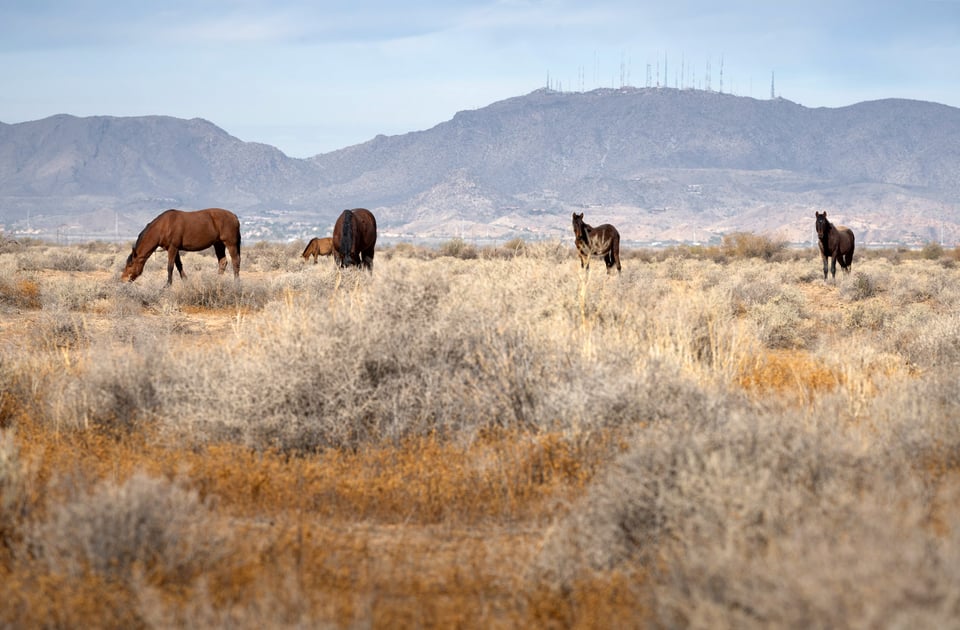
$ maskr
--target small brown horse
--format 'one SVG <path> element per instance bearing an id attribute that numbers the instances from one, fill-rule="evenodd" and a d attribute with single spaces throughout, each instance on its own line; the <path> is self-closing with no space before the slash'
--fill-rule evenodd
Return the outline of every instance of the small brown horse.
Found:
<path id="1" fill-rule="evenodd" d="M 312 256 L 315 265 L 317 264 L 319 256 L 327 256 L 333 253 L 332 237 L 324 237 L 322 238 L 313 238 L 310 240 L 302 254 L 302 259 L 307 260 Z"/>
<path id="2" fill-rule="evenodd" d="M 132 281 L 142 274 L 145 262 L 157 248 L 166 249 L 168 259 L 167 268 L 168 276 L 167 285 L 171 286 L 173 269 L 175 265 L 181 278 L 185 278 L 180 255 L 180 251 L 200 251 L 212 246 L 218 259 L 219 273 L 223 274 L 226 267 L 226 251 L 229 250 L 235 278 L 239 278 L 241 237 L 239 219 L 231 212 L 217 207 L 190 212 L 171 209 L 160 214 L 141 231 L 127 259 L 121 279 Z"/>
<path id="3" fill-rule="evenodd" d="M 589 269 L 590 260 L 591 256 L 602 256 L 609 274 L 615 265 L 618 274 L 621 270 L 619 250 L 620 238 L 619 233 L 615 227 L 609 224 L 605 224 L 594 227 L 583 222 L 583 214 L 572 213 L 574 237 L 582 268 Z"/>
<path id="4" fill-rule="evenodd" d="M 360 208 L 344 210 L 338 218 L 335 224 L 332 238 L 333 252 L 337 266 L 344 267 L 355 265 L 360 265 L 371 271 L 374 258 L 374 252 L 377 236 L 377 226 L 375 217 L 369 210 Z"/>
<path id="5" fill-rule="evenodd" d="M 855 246 L 855 235 L 847 226 L 835 226 L 827 220 L 826 212 L 820 213 L 815 211 L 818 243 L 823 265 L 823 272 L 825 281 L 828 275 L 828 258 L 832 257 L 832 264 L 829 269 L 835 280 L 836 274 L 836 266 L 839 259 L 842 271 L 850 273 Z"/>

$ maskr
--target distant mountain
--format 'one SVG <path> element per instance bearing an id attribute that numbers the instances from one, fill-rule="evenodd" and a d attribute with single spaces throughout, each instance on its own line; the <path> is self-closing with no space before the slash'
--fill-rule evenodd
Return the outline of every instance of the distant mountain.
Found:
<path id="1" fill-rule="evenodd" d="M 836 108 L 807 108 L 783 99 L 763 100 L 695 90 L 625 88 L 573 94 L 542 90 L 459 114 L 430 129 L 371 141 L 304 160 L 290 158 L 268 145 L 241 142 L 209 122 L 161 117 L 118 118 L 57 116 L 36 122 L 0 126 L 0 220 L 9 230 L 77 225 L 84 231 L 135 235 L 147 220 L 167 207 L 196 208 L 217 205 L 235 209 L 248 232 L 265 236 L 324 233 L 342 208 L 364 206 L 374 210 L 384 234 L 414 237 L 568 237 L 571 211 L 584 211 L 587 222 L 614 222 L 628 241 L 706 240 L 733 231 L 756 231 L 798 242 L 810 242 L 815 208 L 854 228 L 859 241 L 921 243 L 931 239 L 960 242 L 960 109 L 926 102 L 889 99 Z"/>

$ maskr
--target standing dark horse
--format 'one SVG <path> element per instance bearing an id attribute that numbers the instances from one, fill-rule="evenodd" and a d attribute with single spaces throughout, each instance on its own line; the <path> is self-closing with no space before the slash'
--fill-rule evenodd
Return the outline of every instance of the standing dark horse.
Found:
<path id="1" fill-rule="evenodd" d="M 239 219 L 231 212 L 217 207 L 203 210 L 189 212 L 171 209 L 160 214 L 141 231 L 127 259 L 121 279 L 132 281 L 142 274 L 145 261 L 159 248 L 166 249 L 168 259 L 167 268 L 168 276 L 167 285 L 171 286 L 173 269 L 175 265 L 181 278 L 185 278 L 179 251 L 201 251 L 213 245 L 218 261 L 220 274 L 224 273 L 226 266 L 226 251 L 229 250 L 235 278 L 239 278 L 241 237 Z"/>
<path id="2" fill-rule="evenodd" d="M 834 279 L 836 275 L 836 266 L 839 259 L 842 271 L 850 273 L 855 246 L 855 235 L 849 228 L 842 226 L 835 226 L 827 220 L 827 214 L 816 212 L 816 228 L 820 253 L 822 258 L 824 279 L 827 280 L 828 270 L 828 258 L 832 256 L 832 264 L 829 269 Z"/>
<path id="3" fill-rule="evenodd" d="M 590 260 L 591 256 L 602 256 L 606 265 L 609 274 L 616 265 L 617 273 L 621 272 L 621 266 L 619 252 L 620 235 L 616 228 L 609 224 L 605 224 L 593 227 L 583 222 L 583 213 L 573 213 L 572 218 L 573 231 L 575 236 L 575 241 L 582 268 L 589 269 Z"/>
<path id="4" fill-rule="evenodd" d="M 327 256 L 333 253 L 332 237 L 324 237 L 322 238 L 312 238 L 309 242 L 302 254 L 302 259 L 307 260 L 312 256 L 315 265 L 318 261 L 318 256 Z"/>
<path id="5" fill-rule="evenodd" d="M 360 208 L 344 210 L 338 218 L 335 224 L 332 238 L 333 252 L 337 266 L 344 267 L 355 265 L 360 265 L 371 271 L 374 257 L 374 252 L 377 236 L 377 228 L 375 216 L 368 210 Z"/>

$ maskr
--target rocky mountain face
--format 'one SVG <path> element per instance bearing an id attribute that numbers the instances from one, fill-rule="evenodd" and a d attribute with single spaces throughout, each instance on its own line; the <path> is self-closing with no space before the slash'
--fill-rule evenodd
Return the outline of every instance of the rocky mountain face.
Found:
<path id="1" fill-rule="evenodd" d="M 0 126 L 0 220 L 8 230 L 78 223 L 88 232 L 134 234 L 163 208 L 227 207 L 236 211 L 245 225 L 296 225 L 320 235 L 343 208 L 363 206 L 375 210 L 382 233 L 396 237 L 568 238 L 571 211 L 584 212 L 588 223 L 614 222 L 627 242 L 706 241 L 734 231 L 752 231 L 799 243 L 812 241 L 814 210 L 826 210 L 832 219 L 855 228 L 859 242 L 919 244 L 931 240 L 960 242 L 960 109 L 932 103 L 891 99 L 835 108 L 808 108 L 782 99 L 762 100 L 698 90 L 624 88 L 573 94 L 542 90 L 458 114 L 428 130 L 385 137 L 304 160 L 290 158 L 271 146 L 240 141 L 207 121 L 159 117 L 118 118 L 57 116 L 36 122 Z"/>

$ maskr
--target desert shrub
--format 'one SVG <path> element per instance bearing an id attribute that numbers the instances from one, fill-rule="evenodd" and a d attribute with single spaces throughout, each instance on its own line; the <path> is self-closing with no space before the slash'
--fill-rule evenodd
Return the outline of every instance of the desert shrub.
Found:
<path id="1" fill-rule="evenodd" d="M 960 320 L 955 315 L 944 317 L 926 317 L 924 321 L 909 325 L 900 339 L 900 350 L 908 361 L 915 365 L 929 368 L 942 367 L 960 367 Z M 905 321 L 902 317 L 899 321 Z"/>
<path id="2" fill-rule="evenodd" d="M 852 329 L 866 329 L 876 331 L 884 329 L 891 320 L 889 311 L 880 305 L 874 304 L 861 304 L 855 306 L 844 313 L 843 320 L 844 327 Z"/>
<path id="3" fill-rule="evenodd" d="M 620 305 L 628 285 L 604 278 L 587 296 L 582 308 L 576 302 L 577 275 L 572 265 L 532 268 L 519 274 L 508 264 L 492 261 L 452 261 L 442 274 L 416 271 L 423 264 L 397 259 L 374 274 L 344 274 L 338 289 L 304 292 L 266 305 L 255 326 L 243 332 L 236 351 L 202 347 L 178 356 L 156 395 L 165 409 L 159 414 L 179 419 L 166 427 L 203 441 L 222 438 L 260 448 L 274 447 L 303 452 L 437 433 L 470 435 L 488 428 L 520 428 L 539 431 L 559 427 L 579 427 L 585 430 L 704 413 L 705 397 L 679 366 L 691 361 L 708 368 L 723 360 L 731 334 L 705 310 L 696 312 L 695 321 L 679 320 L 669 310 L 658 323 L 635 319 Z M 626 326 L 624 334 L 658 349 L 646 359 L 624 350 L 621 336 L 588 335 L 572 347 L 565 331 L 583 317 L 603 326 Z M 567 298 L 558 302 L 555 297 L 562 289 Z"/>
<path id="4" fill-rule="evenodd" d="M 843 297 L 850 301 L 858 301 L 867 299 L 876 295 L 878 289 L 874 281 L 868 274 L 859 271 L 854 273 L 850 282 L 846 282 L 841 285 L 840 292 Z"/>
<path id="5" fill-rule="evenodd" d="M 0 254 L 4 254 L 22 251 L 27 245 L 16 239 L 8 237 L 5 235 L 0 235 Z"/>
<path id="6" fill-rule="evenodd" d="M 214 522 L 211 502 L 202 500 L 196 492 L 176 483 L 138 473 L 123 482 L 103 481 L 96 486 L 91 493 L 52 507 L 46 520 L 38 525 L 33 535 L 33 544 L 53 571 L 77 575 L 90 571 L 120 580 L 130 580 L 135 569 L 144 571 L 148 578 L 186 584 L 205 568 L 225 556 L 227 539 Z"/>
<path id="7" fill-rule="evenodd" d="M 303 261 L 301 255 L 307 244 L 302 241 L 298 241 L 280 244 L 258 241 L 248 246 L 243 247 L 241 251 L 242 257 L 241 274 L 242 278 L 244 270 L 259 271 L 291 271 L 298 268 Z M 228 263 L 228 273 L 232 270 L 230 263 Z"/>
<path id="8" fill-rule="evenodd" d="M 822 426 L 810 432 L 801 416 L 774 417 L 752 414 L 731 417 L 717 425 L 661 424 L 644 433 L 606 475 L 598 479 L 578 506 L 548 532 L 534 574 L 562 590 L 594 571 L 633 570 L 651 576 L 658 622 L 673 627 L 828 627 L 840 625 L 884 625 L 892 620 L 949 619 L 957 613 L 952 604 L 958 572 L 955 560 L 960 534 L 954 527 L 945 539 L 924 525 L 931 499 L 903 456 L 892 458 L 882 447 L 864 454 L 858 439 L 848 440 Z"/>
<path id="9" fill-rule="evenodd" d="M 928 263 L 911 262 L 901 265 L 896 274 L 891 274 L 888 281 L 889 289 L 893 299 L 901 306 L 937 300 L 945 296 L 947 300 L 952 300 L 956 290 L 956 284 L 950 271 L 941 266 L 933 266 Z"/>
<path id="10" fill-rule="evenodd" d="M 808 331 L 804 324 L 806 317 L 805 303 L 802 297 L 797 292 L 787 290 L 781 293 L 765 303 L 754 308 L 750 313 L 758 328 L 758 337 L 767 348 L 802 348 L 808 346 Z"/>
<path id="11" fill-rule="evenodd" d="M 157 346 L 144 343 L 146 338 L 139 337 L 129 340 L 131 346 L 117 347 L 102 340 L 98 343 L 91 344 L 80 366 L 71 369 L 59 379 L 58 386 L 47 397 L 49 406 L 48 417 L 60 427 L 75 429 L 94 427 L 112 434 L 126 434 L 152 419 L 152 414 L 159 408 L 160 402 L 157 396 L 157 383 L 164 379 L 165 369 L 153 361 L 163 355 Z"/>
<path id="12" fill-rule="evenodd" d="M 726 285 L 721 285 L 728 297 L 730 304 L 730 313 L 742 315 L 759 305 L 765 304 L 780 294 L 782 289 L 782 285 L 767 279 L 764 275 L 754 270 L 749 270 L 738 273 L 728 273 Z"/>
<path id="13" fill-rule="evenodd" d="M 103 304 L 112 298 L 117 285 L 113 283 L 105 283 L 94 277 L 68 276 L 44 281 L 41 286 L 41 300 L 45 309 L 49 309 L 69 311 L 88 311 L 100 304 Z"/>
<path id="14" fill-rule="evenodd" d="M 746 232 L 738 232 L 722 236 L 721 249 L 724 255 L 734 258 L 760 258 L 769 260 L 786 248 L 786 243 L 779 241 L 775 241 L 769 237 Z"/>
<path id="15" fill-rule="evenodd" d="M 19 276 L 0 278 L 0 304 L 21 309 L 40 309 L 43 304 L 40 284 L 34 278 Z"/>
<path id="16" fill-rule="evenodd" d="M 45 259 L 40 253 L 35 250 L 27 250 L 16 255 L 16 269 L 18 272 L 27 271 L 39 271 L 45 268 Z"/>
<path id="17" fill-rule="evenodd" d="M 66 348 L 79 348 L 89 343 L 90 337 L 83 319 L 75 314 L 56 308 L 44 311 L 38 320 L 34 339 L 39 342 L 40 346 L 47 349 Z"/>
<path id="18" fill-rule="evenodd" d="M 497 246 L 489 246 L 481 248 L 478 253 L 480 258 L 506 260 L 524 256 L 527 250 L 527 243 L 521 238 L 515 238 Z"/>
<path id="19" fill-rule="evenodd" d="M 181 307 L 189 307 L 211 309 L 260 309 L 272 296 L 268 283 L 248 280 L 244 281 L 242 271 L 240 283 L 235 280 L 228 265 L 228 271 L 224 275 L 212 274 L 199 274 L 188 276 L 185 282 L 175 282 L 170 293 L 163 295 Z"/>
<path id="20" fill-rule="evenodd" d="M 21 461 L 18 447 L 11 431 L 0 429 L 0 567 L 9 566 L 9 562 L 13 557 L 15 549 L 22 538 L 27 505 L 27 492 L 24 465 Z"/>
<path id="21" fill-rule="evenodd" d="M 478 257 L 478 253 L 475 246 L 466 242 L 461 238 L 454 238 L 438 245 L 438 255 L 469 260 L 474 259 Z"/>
<path id="22" fill-rule="evenodd" d="M 89 254 L 79 249 L 73 248 L 63 248 L 55 250 L 50 256 L 49 268 L 59 271 L 78 272 L 89 271 L 93 271 L 96 267 Z"/>
<path id="23" fill-rule="evenodd" d="M 435 257 L 436 253 L 427 247 L 408 242 L 396 242 L 389 248 L 392 252 L 392 256 L 403 258 L 425 260 L 429 260 Z M 378 257 L 380 254 L 378 247 Z"/>
<path id="24" fill-rule="evenodd" d="M 525 244 L 524 251 L 524 257 L 531 260 L 542 261 L 546 263 L 559 264 L 568 263 L 574 261 L 578 261 L 578 257 L 574 250 L 559 239 L 555 241 L 543 240 Z"/>
<path id="25" fill-rule="evenodd" d="M 938 243 L 934 241 L 929 241 L 921 249 L 919 253 L 919 257 L 924 260 L 938 260 L 944 256 L 944 248 Z"/>

